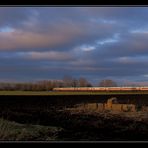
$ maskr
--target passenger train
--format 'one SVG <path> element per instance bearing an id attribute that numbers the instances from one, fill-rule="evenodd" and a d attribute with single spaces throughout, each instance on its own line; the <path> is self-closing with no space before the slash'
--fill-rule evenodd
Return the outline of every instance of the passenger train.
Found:
<path id="1" fill-rule="evenodd" d="M 148 87 L 66 87 L 64 88 L 53 88 L 53 91 L 148 91 Z"/>

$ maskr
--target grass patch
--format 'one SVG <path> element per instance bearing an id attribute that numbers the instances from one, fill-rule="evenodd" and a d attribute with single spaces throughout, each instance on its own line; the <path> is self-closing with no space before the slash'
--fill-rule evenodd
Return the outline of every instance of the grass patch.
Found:
<path id="1" fill-rule="evenodd" d="M 0 140 L 3 141 L 50 141 L 57 140 L 57 136 L 58 132 L 62 130 L 61 128 L 49 126 L 34 125 L 20 124 L 15 122 L 11 122 L 3 119 L 4 118 L 0 118 Z"/>
<path id="2" fill-rule="evenodd" d="M 109 91 L 93 92 L 56 92 L 52 91 L 54 92 L 50 91 L 0 91 L 0 95 L 25 95 L 23 96 L 27 95 L 25 96 L 30 95 L 37 95 L 46 96 L 50 95 L 48 96 L 57 95 L 117 95 L 115 94 L 119 95 L 122 94 L 120 95 L 136 94 L 148 94 L 148 91 L 128 91 L 130 92 L 126 91 L 125 92 L 121 91 L 123 92 L 117 91 Z"/>

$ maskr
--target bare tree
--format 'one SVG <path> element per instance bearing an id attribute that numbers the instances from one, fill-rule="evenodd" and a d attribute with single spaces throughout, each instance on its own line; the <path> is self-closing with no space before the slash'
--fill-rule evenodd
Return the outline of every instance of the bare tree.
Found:
<path id="1" fill-rule="evenodd" d="M 78 80 L 74 78 L 72 80 L 72 87 L 78 87 Z"/>
<path id="2" fill-rule="evenodd" d="M 70 76 L 64 76 L 63 80 L 64 86 L 65 87 L 72 87 L 73 85 L 73 78 Z"/>
<path id="3" fill-rule="evenodd" d="M 80 77 L 79 80 L 79 87 L 90 87 L 91 85 L 87 80 L 86 78 Z"/>
<path id="4" fill-rule="evenodd" d="M 106 80 L 102 80 L 99 84 L 100 87 L 116 87 L 117 85 L 118 84 L 114 81 L 109 79 L 104 79 Z"/>

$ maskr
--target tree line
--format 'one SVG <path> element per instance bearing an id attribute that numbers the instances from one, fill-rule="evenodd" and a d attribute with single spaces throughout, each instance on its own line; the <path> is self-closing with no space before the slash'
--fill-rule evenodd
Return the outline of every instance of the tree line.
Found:
<path id="1" fill-rule="evenodd" d="M 28 91 L 49 91 L 56 87 L 93 87 L 93 86 L 86 78 L 82 77 L 81 77 L 78 79 L 74 78 L 70 76 L 63 76 L 65 77 L 61 80 L 46 80 L 34 82 L 17 83 L 0 83 L 0 90 L 11 90 Z M 117 83 L 115 81 L 107 79 L 106 79 L 99 82 L 98 86 L 103 87 L 108 87 L 117 86 Z"/>

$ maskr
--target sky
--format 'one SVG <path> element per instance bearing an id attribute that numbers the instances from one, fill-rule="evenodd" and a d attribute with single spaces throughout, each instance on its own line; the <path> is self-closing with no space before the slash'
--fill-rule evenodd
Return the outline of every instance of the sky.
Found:
<path id="1" fill-rule="evenodd" d="M 148 7 L 0 7 L 0 82 L 13 82 L 48 80 L 63 79 L 64 76 L 71 76 L 75 78 L 84 77 L 92 83 L 95 84 L 104 79 L 111 79 L 115 81 L 119 84 L 126 83 L 131 83 L 144 85 L 148 85 Z"/>

